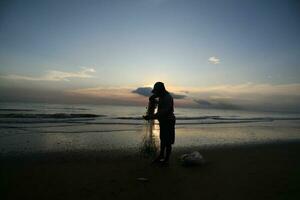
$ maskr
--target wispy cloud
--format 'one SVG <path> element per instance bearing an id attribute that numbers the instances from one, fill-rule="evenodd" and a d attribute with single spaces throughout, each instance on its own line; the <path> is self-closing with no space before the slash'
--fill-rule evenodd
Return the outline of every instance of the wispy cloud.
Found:
<path id="1" fill-rule="evenodd" d="M 145 105 L 146 100 L 148 99 L 132 92 L 132 88 L 126 87 L 108 87 L 100 86 L 98 87 L 86 88 L 69 90 L 65 93 L 74 97 L 79 100 L 85 98 L 86 102 L 90 102 L 100 104 L 107 104 L 128 105 Z"/>
<path id="2" fill-rule="evenodd" d="M 214 56 L 213 56 L 208 59 L 208 60 L 210 64 L 220 64 L 220 59 Z"/>
<path id="3" fill-rule="evenodd" d="M 271 84 L 264 84 L 244 83 L 246 84 L 212 86 L 202 87 L 168 87 L 174 98 L 176 107 L 212 108 L 213 109 L 241 109 L 267 111 L 279 111 L 300 112 L 300 83 L 275 85 Z M 0 85 L 0 101 L 13 101 L 17 100 L 28 101 L 32 101 L 68 103 L 68 102 L 75 103 L 111 104 L 122 105 L 139 105 L 146 106 L 148 99 L 147 97 L 150 93 L 152 87 L 109 87 L 101 86 L 97 87 L 74 89 L 68 90 L 57 88 L 52 90 L 40 88 L 13 88 L 9 86 L 4 87 Z"/>
<path id="4" fill-rule="evenodd" d="M 96 71 L 92 68 L 88 68 L 84 67 L 80 70 L 75 72 L 67 72 L 55 70 L 51 70 L 49 71 L 44 75 L 37 77 L 20 75 L 12 74 L 5 76 L 0 76 L 3 78 L 17 80 L 37 81 L 70 81 L 71 78 L 82 78 L 80 79 L 89 78 L 93 78 L 92 73 L 94 73 Z"/>
<path id="5" fill-rule="evenodd" d="M 194 99 L 194 101 L 200 106 L 198 107 L 206 108 L 223 109 L 240 109 L 240 107 L 239 106 L 229 102 L 225 101 L 222 99 L 212 99 L 208 100 L 200 99 Z"/>
<path id="6" fill-rule="evenodd" d="M 225 85 L 205 87 L 189 88 L 184 89 L 189 91 L 188 95 L 188 99 L 191 100 L 190 105 L 192 105 L 200 107 L 207 108 L 234 109 L 249 109 L 271 111 L 300 111 L 300 84 L 284 84 L 280 85 L 245 83 L 247 84 L 231 85 Z M 178 88 L 178 90 L 182 90 L 182 88 Z"/>

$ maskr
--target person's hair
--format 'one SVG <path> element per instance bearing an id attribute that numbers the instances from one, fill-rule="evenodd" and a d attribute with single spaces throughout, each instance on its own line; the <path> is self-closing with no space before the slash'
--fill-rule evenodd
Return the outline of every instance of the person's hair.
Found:
<path id="1" fill-rule="evenodd" d="M 156 82 L 154 85 L 153 91 L 164 92 L 166 91 L 164 84 L 165 83 L 160 82 Z"/>

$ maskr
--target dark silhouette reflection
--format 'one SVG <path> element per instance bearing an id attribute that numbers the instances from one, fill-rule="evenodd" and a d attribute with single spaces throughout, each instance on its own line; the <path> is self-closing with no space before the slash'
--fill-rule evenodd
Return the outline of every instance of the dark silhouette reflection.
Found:
<path id="1" fill-rule="evenodd" d="M 174 144 L 175 138 L 175 123 L 176 119 L 174 113 L 174 107 L 173 98 L 169 92 L 165 88 L 164 84 L 161 82 L 156 82 L 152 91 L 153 95 L 149 97 L 149 101 L 147 113 L 144 119 L 150 121 L 147 123 L 153 123 L 153 120 L 157 119 L 159 121 L 160 133 L 159 131 L 160 145 L 160 151 L 159 156 L 152 162 L 157 163 L 168 163 L 171 154 L 172 148 L 172 144 Z M 155 108 L 157 105 L 157 111 L 155 114 Z"/>

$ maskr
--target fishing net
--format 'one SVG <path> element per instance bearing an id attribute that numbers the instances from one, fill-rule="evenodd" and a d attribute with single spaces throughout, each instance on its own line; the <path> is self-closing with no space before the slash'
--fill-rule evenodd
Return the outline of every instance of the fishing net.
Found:
<path id="1" fill-rule="evenodd" d="M 153 157 L 156 155 L 157 151 L 158 150 L 156 137 L 154 133 L 155 129 L 155 120 L 151 119 L 146 121 L 145 122 L 144 127 L 144 132 L 141 144 L 140 149 L 141 154 L 145 157 Z M 147 109 L 146 116 L 153 116 L 157 105 L 157 101 L 153 100 L 151 101 L 149 101 Z"/>

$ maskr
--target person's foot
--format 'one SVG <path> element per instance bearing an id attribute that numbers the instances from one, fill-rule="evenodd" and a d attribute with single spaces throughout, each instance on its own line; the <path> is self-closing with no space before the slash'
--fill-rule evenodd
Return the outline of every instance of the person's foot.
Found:
<path id="1" fill-rule="evenodd" d="M 160 161 L 160 164 L 163 166 L 169 166 L 169 160 L 167 159 L 163 159 L 165 160 Z"/>
<path id="2" fill-rule="evenodd" d="M 157 163 L 161 163 L 163 161 L 163 157 L 159 156 L 153 160 L 152 163 L 153 164 Z"/>

